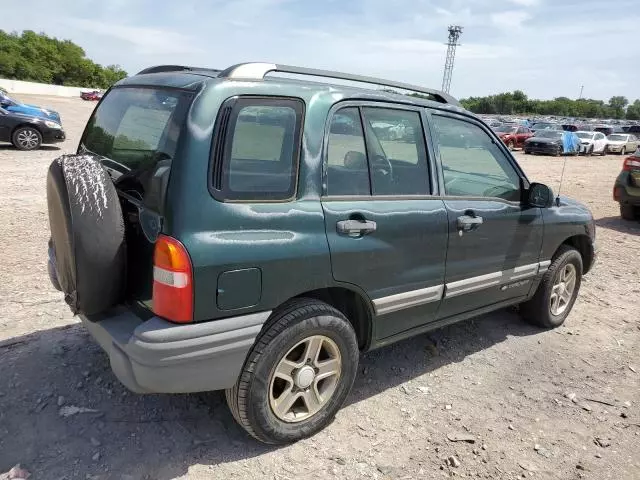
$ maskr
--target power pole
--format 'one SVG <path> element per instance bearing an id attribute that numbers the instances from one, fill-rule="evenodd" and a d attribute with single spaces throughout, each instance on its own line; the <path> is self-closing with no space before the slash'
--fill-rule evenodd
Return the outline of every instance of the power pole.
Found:
<path id="1" fill-rule="evenodd" d="M 579 100 L 583 98 L 584 85 L 582 85 L 580 91 Z"/>
<path id="2" fill-rule="evenodd" d="M 455 58 L 456 48 L 459 44 L 458 42 L 463 29 L 461 26 L 449 26 L 448 29 L 449 34 L 447 43 L 448 47 L 446 57 L 442 86 L 442 91 L 449 93 L 450 89 Z"/>

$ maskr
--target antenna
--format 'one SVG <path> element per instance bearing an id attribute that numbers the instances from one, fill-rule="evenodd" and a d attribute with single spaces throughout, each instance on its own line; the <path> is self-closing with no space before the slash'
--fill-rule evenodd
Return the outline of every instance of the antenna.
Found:
<path id="1" fill-rule="evenodd" d="M 463 29 L 461 26 L 452 26 L 454 25 L 448 27 L 449 36 L 447 45 L 448 45 L 444 70 L 442 86 L 442 91 L 449 93 L 451 82 L 454 64 L 456 49 L 459 44 L 458 41 Z"/>
<path id="2" fill-rule="evenodd" d="M 563 165 L 558 192 L 556 198 L 556 206 L 560 207 L 560 195 L 564 176 L 566 167 L 567 160 L 567 156 L 565 153 L 564 158 Z M 564 135 L 569 133 L 563 131 L 563 145 L 564 143 Z M 564 146 L 563 149 L 564 151 Z"/>

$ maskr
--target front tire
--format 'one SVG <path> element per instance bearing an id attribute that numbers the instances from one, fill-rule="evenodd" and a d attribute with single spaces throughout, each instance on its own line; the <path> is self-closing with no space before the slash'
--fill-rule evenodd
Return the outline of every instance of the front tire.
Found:
<path id="1" fill-rule="evenodd" d="M 626 148 L 627 147 L 623 146 L 620 152 L 621 157 L 622 156 L 626 155 Z"/>
<path id="2" fill-rule="evenodd" d="M 558 251 L 548 270 L 544 275 L 532 299 L 522 304 L 520 310 L 524 319 L 533 324 L 545 328 L 555 328 L 563 324 L 570 313 L 576 300 L 581 284 L 583 268 L 582 258 L 579 252 L 570 246 L 563 245 Z"/>
<path id="3" fill-rule="evenodd" d="M 356 375 L 359 357 L 358 342 L 352 326 L 340 311 L 325 303 L 314 299 L 296 299 L 280 307 L 271 317 L 268 324 L 249 354 L 239 378 L 234 386 L 226 391 L 227 402 L 236 421 L 251 435 L 263 443 L 280 444 L 290 443 L 313 435 L 327 426 L 341 407 L 349 393 Z"/>
<path id="4" fill-rule="evenodd" d="M 18 150 L 28 151 L 38 149 L 42 143 L 42 135 L 37 129 L 29 126 L 24 126 L 15 130 L 12 136 L 12 143 Z"/>

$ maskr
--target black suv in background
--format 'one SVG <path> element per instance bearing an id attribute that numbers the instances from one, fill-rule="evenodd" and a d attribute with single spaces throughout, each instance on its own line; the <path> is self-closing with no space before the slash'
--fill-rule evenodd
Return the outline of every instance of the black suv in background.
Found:
<path id="1" fill-rule="evenodd" d="M 589 209 L 572 199 L 555 197 L 547 186 L 529 180 L 507 148 L 490 128 L 444 92 L 380 79 L 266 63 L 234 65 L 222 71 L 174 66 L 152 67 L 119 82 L 109 90 L 89 120 L 76 155 L 60 157 L 50 165 L 47 188 L 51 236 L 49 263 L 52 283 L 64 292 L 66 301 L 109 356 L 114 374 L 134 392 L 190 392 L 224 389 L 234 418 L 254 437 L 268 443 L 290 442 L 311 435 L 328 424 L 346 399 L 356 375 L 359 354 L 423 332 L 514 304 L 528 321 L 548 329 L 562 324 L 573 308 L 583 277 L 594 264 L 595 226 Z M 303 81 L 300 76 L 334 78 L 373 85 L 375 89 Z M 428 99 L 384 91 L 380 87 L 417 92 Z M 268 76 L 272 72 L 297 75 L 294 79 Z"/>

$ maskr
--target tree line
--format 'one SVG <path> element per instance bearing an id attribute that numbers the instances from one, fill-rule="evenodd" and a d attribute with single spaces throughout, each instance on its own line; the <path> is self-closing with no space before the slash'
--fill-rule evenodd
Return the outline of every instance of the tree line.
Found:
<path id="1" fill-rule="evenodd" d="M 484 114 L 546 115 L 583 118 L 606 118 L 640 120 L 640 100 L 635 100 L 631 105 L 625 96 L 613 96 L 607 104 L 603 100 L 587 99 L 581 99 L 573 100 L 566 97 L 558 97 L 552 100 L 543 100 L 529 99 L 524 92 L 517 90 L 512 92 L 482 97 L 472 97 L 460 100 L 461 104 L 467 109 L 475 113 Z"/>
<path id="2" fill-rule="evenodd" d="M 15 32 L 10 33 L 0 30 L 0 78 L 38 82 L 58 85 L 97 88 L 107 88 L 119 80 L 126 77 L 127 73 L 118 65 L 102 66 L 87 58 L 85 52 L 81 47 L 69 40 L 61 40 L 50 37 L 43 33 L 37 33 L 27 30 L 19 34 Z"/>

